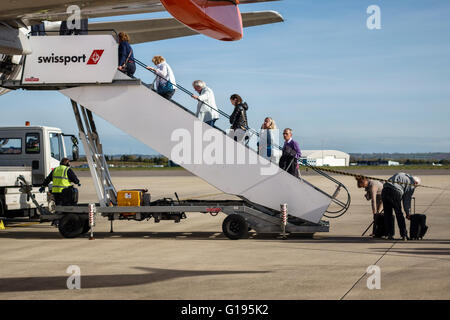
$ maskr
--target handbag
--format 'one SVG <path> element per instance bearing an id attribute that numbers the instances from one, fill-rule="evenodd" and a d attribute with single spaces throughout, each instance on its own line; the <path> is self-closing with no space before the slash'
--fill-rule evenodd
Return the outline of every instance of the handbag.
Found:
<path id="1" fill-rule="evenodd" d="M 163 84 L 159 83 L 158 87 L 157 88 L 157 93 L 162 95 L 173 91 L 175 90 L 174 86 L 172 82 L 170 82 L 170 74 L 171 70 L 169 66 L 167 64 L 167 76 L 166 74 L 167 79 L 164 77 L 158 75 L 156 76 L 167 81 Z"/>
<path id="2" fill-rule="evenodd" d="M 133 51 L 131 47 L 131 49 L 130 52 L 127 58 L 123 64 L 122 66 L 123 70 L 122 70 L 125 74 L 127 71 L 128 63 L 130 58 Z"/>
<path id="3" fill-rule="evenodd" d="M 170 92 L 172 92 L 174 89 L 173 84 L 168 80 L 162 85 L 158 86 L 157 90 L 158 94 L 164 94 Z"/>

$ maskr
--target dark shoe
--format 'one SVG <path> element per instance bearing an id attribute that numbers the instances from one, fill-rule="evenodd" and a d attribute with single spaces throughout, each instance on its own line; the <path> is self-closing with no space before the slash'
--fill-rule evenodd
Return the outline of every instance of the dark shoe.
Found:
<path id="1" fill-rule="evenodd" d="M 412 240 L 406 236 L 403 236 L 402 239 L 402 241 L 407 241 Z"/>
<path id="2" fill-rule="evenodd" d="M 387 240 L 394 240 L 393 236 L 389 236 L 388 235 Z"/>

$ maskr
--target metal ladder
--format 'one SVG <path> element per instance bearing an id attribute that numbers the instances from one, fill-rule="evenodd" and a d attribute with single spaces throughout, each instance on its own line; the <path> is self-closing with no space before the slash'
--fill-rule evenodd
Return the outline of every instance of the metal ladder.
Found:
<path id="1" fill-rule="evenodd" d="M 112 182 L 108 166 L 103 151 L 99 136 L 97 132 L 93 116 L 91 111 L 71 100 L 72 105 L 79 132 L 79 136 L 82 141 L 90 171 L 101 207 L 104 207 L 117 204 L 117 192 Z"/>

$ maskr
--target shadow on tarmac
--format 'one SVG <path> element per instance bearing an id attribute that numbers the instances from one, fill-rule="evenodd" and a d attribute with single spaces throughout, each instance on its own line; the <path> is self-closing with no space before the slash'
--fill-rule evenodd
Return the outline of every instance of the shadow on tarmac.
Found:
<path id="1" fill-rule="evenodd" d="M 270 273 L 270 271 L 227 271 L 229 270 L 207 271 L 179 270 L 141 267 L 134 268 L 145 272 L 140 274 L 93 275 L 81 275 L 81 289 L 109 288 L 141 285 L 187 277 L 209 276 L 216 275 L 254 274 L 263 274 Z M 8 292 L 31 291 L 67 290 L 67 282 L 70 275 L 65 276 L 43 277 L 32 277 L 6 278 L 0 279 L 0 293 Z"/>
<path id="2" fill-rule="evenodd" d="M 398 249 L 394 248 L 390 250 L 390 253 L 397 254 L 418 255 L 429 255 L 442 256 L 446 256 L 450 255 L 450 248 L 427 248 L 420 247 L 416 248 L 404 248 Z M 381 252 L 386 249 L 381 248 L 377 248 L 374 250 L 379 250 L 377 251 Z M 449 244 L 448 242 L 444 244 Z M 410 243 L 412 242 L 408 242 L 406 243 Z M 428 244 L 428 242 L 425 243 Z"/>
<path id="3" fill-rule="evenodd" d="M 282 242 L 321 243 L 387 243 L 385 244 L 396 242 L 401 243 L 442 244 L 446 245 L 450 244 L 450 239 L 430 239 L 416 240 L 404 242 L 397 239 L 393 240 L 379 239 L 367 236 L 363 237 L 359 236 L 328 236 L 320 233 L 313 236 L 310 234 L 290 234 L 284 240 L 279 234 L 257 234 L 251 231 L 249 234 L 249 240 L 278 241 Z M 174 232 L 130 231 L 124 232 L 118 231 L 113 233 L 107 232 L 94 232 L 95 239 L 149 239 L 147 240 L 158 239 L 188 240 L 231 241 L 221 232 L 210 231 L 206 232 Z M 85 239 L 89 238 L 89 233 L 73 239 L 64 239 L 56 228 L 53 230 L 30 231 L 30 229 L 26 230 L 4 230 L 0 232 L 0 239 L 39 239 L 43 240 L 52 239 L 63 239 L 67 241 Z M 420 248 L 416 250 L 428 250 Z"/>

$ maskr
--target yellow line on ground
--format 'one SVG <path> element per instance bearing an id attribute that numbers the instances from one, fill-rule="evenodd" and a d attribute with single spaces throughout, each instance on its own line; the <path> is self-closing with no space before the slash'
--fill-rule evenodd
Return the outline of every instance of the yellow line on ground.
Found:
<path id="1" fill-rule="evenodd" d="M 41 223 L 39 222 L 31 222 L 29 223 L 21 223 L 12 225 L 8 225 L 4 227 L 7 229 L 8 229 L 20 227 L 25 227 L 34 225 L 39 224 Z"/>

